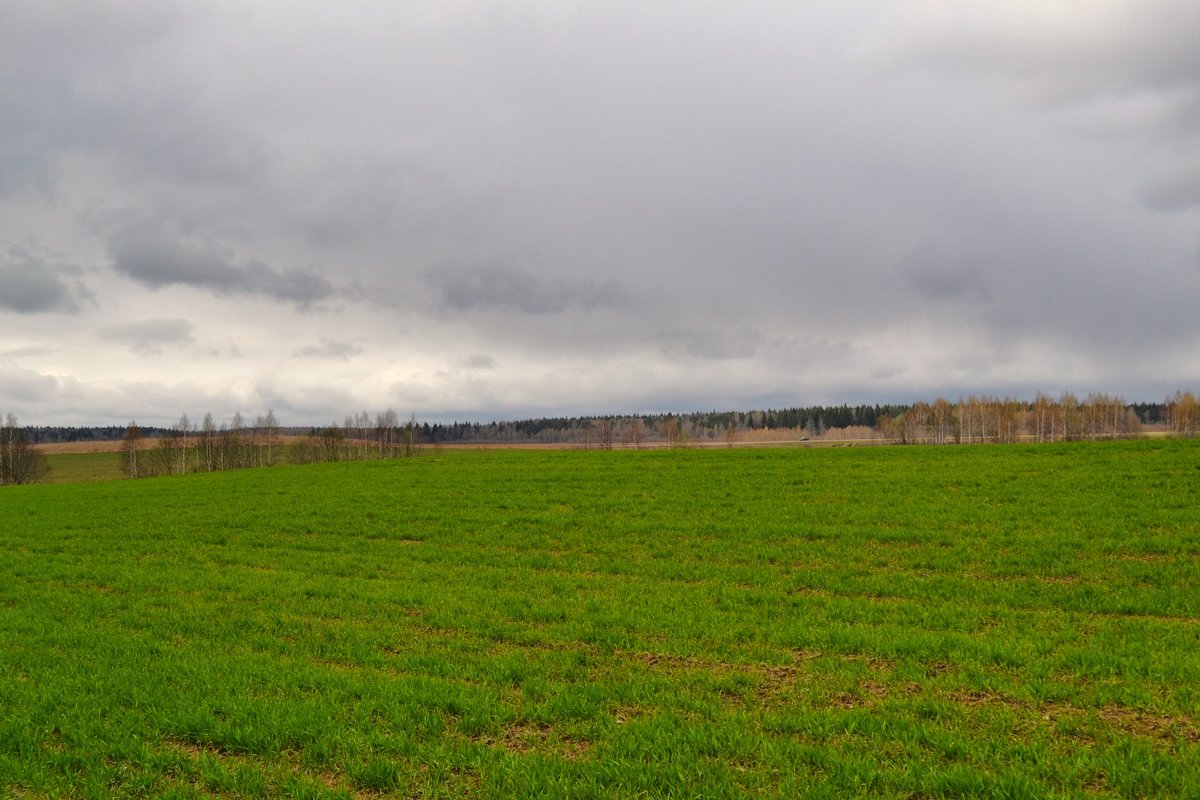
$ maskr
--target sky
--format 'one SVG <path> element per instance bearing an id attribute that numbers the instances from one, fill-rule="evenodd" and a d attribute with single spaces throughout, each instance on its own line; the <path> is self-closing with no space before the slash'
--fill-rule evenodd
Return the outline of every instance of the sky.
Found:
<path id="1" fill-rule="evenodd" d="M 1200 5 L 1193 0 L 603 0 L 358 0 L 310 5 L 274 0 L 0 0 L 0 409 L 28 424 L 170 424 L 180 416 L 275 413 L 284 425 L 322 424 L 364 409 L 440 421 L 782 407 L 1093 391 L 1153 402 L 1200 382 Z"/>

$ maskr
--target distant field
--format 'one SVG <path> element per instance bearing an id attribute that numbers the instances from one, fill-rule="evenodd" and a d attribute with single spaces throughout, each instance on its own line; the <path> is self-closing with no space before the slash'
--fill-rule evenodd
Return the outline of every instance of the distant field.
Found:
<path id="1" fill-rule="evenodd" d="M 46 481 L 55 484 L 117 479 L 123 477 L 120 455 L 117 451 L 71 452 L 55 452 L 47 450 L 46 456 L 49 472 Z"/>
<path id="2" fill-rule="evenodd" d="M 655 451 L 452 451 L 407 460 L 276 468 L 148 480 L 4 487 L 0 499 L 0 797 L 159 797 L 872 797 L 1194 797 L 1200 784 L 1200 441 L 1145 441 L 1031 446 Z"/>

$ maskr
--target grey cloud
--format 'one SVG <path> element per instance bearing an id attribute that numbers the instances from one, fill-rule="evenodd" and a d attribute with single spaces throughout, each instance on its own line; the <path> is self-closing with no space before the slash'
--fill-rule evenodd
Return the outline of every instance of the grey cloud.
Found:
<path id="1" fill-rule="evenodd" d="M 1200 7 L 1190 0 L 1113 0 L 1084 9 L 1056 3 L 1017 3 L 1010 0 L 978 0 L 966 7 L 954 0 L 903 0 L 894 5 L 870 43 L 860 51 L 870 57 L 945 66 L 1015 83 L 1028 97 L 1057 102 L 1071 102 L 1099 95 L 1196 89 L 1200 84 L 1200 55 L 1194 44 L 1200 36 Z"/>
<path id="2" fill-rule="evenodd" d="M 614 280 L 599 282 L 586 279 L 543 276 L 510 267 L 454 267 L 431 272 L 427 277 L 439 295 L 442 307 L 450 311 L 463 312 L 475 309 L 534 315 L 620 306 L 628 303 L 628 293 Z"/>
<path id="3" fill-rule="evenodd" d="M 118 142 L 123 111 L 134 104 L 130 89 L 161 84 L 162 70 L 131 69 L 130 59 L 170 34 L 180 20 L 180 10 L 165 3 L 123 3 L 100 0 L 73 8 L 69 14 L 50 5 L 35 3 L 8 4 L 5 8 L 5 24 L 0 30 L 0 51 L 5 57 L 5 80 L 0 81 L 0 104 L 5 110 L 4 147 L 0 147 L 0 192 L 11 192 L 30 187 L 49 192 L 56 180 L 58 158 L 73 150 Z M 112 95 L 116 86 L 126 93 L 119 100 Z M 142 130 L 154 130 L 149 123 Z"/>
<path id="4" fill-rule="evenodd" d="M 1075 130 L 1146 140 L 1170 139 L 1191 144 L 1200 131 L 1200 6 L 1192 0 L 1121 0 L 1077 6 L 1058 3 L 1016 3 L 1009 0 L 985 0 L 964 4 L 949 0 L 904 0 L 897 2 L 860 54 L 883 64 L 912 63 L 956 75 L 971 76 L 1008 89 L 1021 100 L 1040 107 L 1070 110 Z"/>
<path id="5" fill-rule="evenodd" d="M 184 285 L 207 290 L 219 295 L 251 294 L 265 296 L 282 302 L 293 302 L 303 307 L 334 296 L 338 291 L 331 281 L 316 271 L 290 268 L 276 269 L 258 260 L 238 261 L 231 251 L 205 241 L 197 242 L 155 230 L 133 227 L 125 230 L 114 237 L 111 246 L 112 265 L 115 270 L 150 288 L 174 285 Z"/>
<path id="6" fill-rule="evenodd" d="M 1164 211 L 1182 211 L 1200 205 L 1200 161 L 1185 168 L 1147 183 L 1143 190 L 1142 198 L 1144 203 L 1152 209 Z"/>
<path id="7" fill-rule="evenodd" d="M 663 349 L 669 355 L 685 354 L 690 357 L 705 360 L 729 360 L 754 358 L 764 339 L 758 331 L 748 328 L 725 329 L 721 327 L 712 327 L 703 329 L 689 330 L 669 337 L 674 340 Z"/>
<path id="8" fill-rule="evenodd" d="M 70 152 L 105 152 L 128 174 L 155 175 L 165 180 L 191 183 L 239 181 L 261 169 L 268 151 L 254 138 L 238 128 L 239 115 L 212 113 L 213 93 L 204 89 L 203 75 L 190 71 L 186 61 L 163 57 L 201 29 L 203 21 L 189 4 L 96 1 L 72 8 L 69 15 L 44 4 L 20 3 L 5 8 L 6 23 L 0 34 L 0 51 L 6 55 L 5 63 L 20 66 L 0 83 L 0 103 L 5 109 L 5 147 L 0 149 L 0 192 L 30 185 L 51 192 L 59 173 L 59 160 Z"/>
<path id="9" fill-rule="evenodd" d="M 765 354 L 771 363 L 778 364 L 789 372 L 801 374 L 810 369 L 849 365 L 860 363 L 862 355 L 849 341 L 820 338 L 805 339 L 793 337 L 780 337 L 769 342 Z"/>
<path id="10" fill-rule="evenodd" d="M 0 406 L 8 408 L 30 405 L 36 408 L 52 398 L 61 386 L 58 378 L 14 365 L 10 362 L 0 362 Z"/>
<path id="11" fill-rule="evenodd" d="M 110 402 L 78 397 L 61 406 L 131 413 L 161 402 L 177 413 L 185 388 L 152 392 L 137 383 L 193 378 L 204 386 L 272 385 L 276 412 L 315 421 L 358 407 L 470 408 L 482 415 L 535 406 L 547 412 L 589 404 L 709 405 L 717 395 L 737 405 L 810 401 L 817 395 L 883 399 L 945 375 L 974 392 L 1018 373 L 1032 385 L 1086 360 L 1119 377 L 1175 341 L 1195 345 L 1198 270 L 1179 262 L 1197 243 L 1191 218 L 1155 216 L 1146 206 L 1197 213 L 1193 180 L 1200 107 L 1194 0 L 1108 0 L 1093 4 L 1007 0 L 870 0 L 850 3 L 662 4 L 634 2 L 478 4 L 380 3 L 288 8 L 288 26 L 277 25 L 279 2 L 216 5 L 175 0 L 93 0 L 65 14 L 52 3 L 20 2 L 7 9 L 0 30 L 0 185 L 7 228 L 66 249 L 73 264 L 110 266 L 107 282 L 59 268 L 18 305 L 56 309 L 87 306 L 77 284 L 85 278 L 97 292 L 96 321 L 70 327 L 54 316 L 12 313 L 0 282 L 6 348 L 52 341 L 54 370 L 81 375 L 93 397 L 109 381 L 134 388 Z M 148 316 L 193 318 L 200 343 L 93 337 L 95 329 Z M 877 29 L 881 71 L 846 58 L 886 8 L 900 9 Z M 1138 379 L 1197 375 L 1195 358 L 1182 349 Z M 187 359 L 124 359 L 127 347 L 170 348 Z M 1002 341 L 1029 364 L 999 366 L 984 341 Z M 443 378 L 423 386 L 411 376 L 439 370 Z M 1141 190 L 1142 208 L 1125 203 L 1127 187 Z M 905 254 L 915 241 L 954 242 Z M 96 367 L 105 346 L 123 357 Z M 404 353 L 373 343 L 402 340 Z M 298 321 L 295 310 L 326 307 Z M 246 357 L 231 359 L 234 338 Z"/>
<path id="12" fill-rule="evenodd" d="M 318 344 L 303 346 L 293 350 L 293 355 L 302 358 L 314 358 L 347 361 L 352 357 L 365 352 L 363 347 L 352 342 L 327 339 L 323 337 Z"/>
<path id="13" fill-rule="evenodd" d="M 76 271 L 68 267 L 51 263 L 21 247 L 12 247 L 0 257 L 0 308 L 24 314 L 47 312 L 75 312 L 79 310 L 81 299 L 90 295 L 85 288 L 77 281 L 68 281 L 63 276 Z"/>
<path id="14" fill-rule="evenodd" d="M 131 352 L 141 355 L 161 355 L 167 346 L 183 346 L 193 343 L 193 326 L 188 320 L 160 318 L 113 325 L 100 330 L 99 335 L 106 340 L 129 345 Z"/>
<path id="15" fill-rule="evenodd" d="M 325 383 L 307 383 L 301 381 L 291 384 L 282 390 L 276 385 L 260 385 L 257 392 L 261 407 L 273 409 L 280 420 L 300 420 L 306 423 L 324 424 L 330 422 L 339 424 L 348 409 L 361 408 L 364 402 L 354 392 Z"/>
<path id="16" fill-rule="evenodd" d="M 465 369 L 478 370 L 489 370 L 494 369 L 497 365 L 496 359 L 489 355 L 483 354 L 476 354 L 459 360 L 459 365 Z"/>
<path id="17" fill-rule="evenodd" d="M 957 300 L 982 301 L 990 300 L 991 296 L 985 272 L 981 264 L 969 258 L 961 256 L 946 247 L 931 244 L 920 247 L 906 255 L 901 264 L 901 276 L 907 287 L 926 299 L 938 301 Z"/>

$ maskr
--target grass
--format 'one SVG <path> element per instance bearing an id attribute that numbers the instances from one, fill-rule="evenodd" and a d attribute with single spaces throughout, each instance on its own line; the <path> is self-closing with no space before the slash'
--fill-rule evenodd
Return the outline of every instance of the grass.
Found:
<path id="1" fill-rule="evenodd" d="M 291 467 L 137 481 L 5 488 L 0 504 L 0 790 L 12 796 L 323 797 L 1188 797 L 1200 782 L 1200 444 L 1192 440 L 1008 447 L 638 452 L 456 452 L 407 461 Z"/>
<path id="2" fill-rule="evenodd" d="M 50 453 L 45 456 L 50 470 L 46 482 L 55 484 L 87 482 L 119 479 L 123 477 L 121 454 L 117 452 L 98 452 L 94 453 Z"/>

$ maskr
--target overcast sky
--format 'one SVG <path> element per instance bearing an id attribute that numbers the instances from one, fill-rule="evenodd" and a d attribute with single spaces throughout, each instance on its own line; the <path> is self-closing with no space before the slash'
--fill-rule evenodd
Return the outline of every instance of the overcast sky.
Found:
<path id="1" fill-rule="evenodd" d="M 315 424 L 388 407 L 429 420 L 775 407 L 842 402 L 902 402 L 971 393 L 1006 395 L 1101 391 L 1149 401 L 1200 384 L 1200 11 L 1196 0 L 847 0 L 359 1 L 317 4 L 191 0 L 0 0 L 0 405 L 29 424 L 172 423 L 180 413 L 253 416 L 272 407 L 283 424 Z"/>

